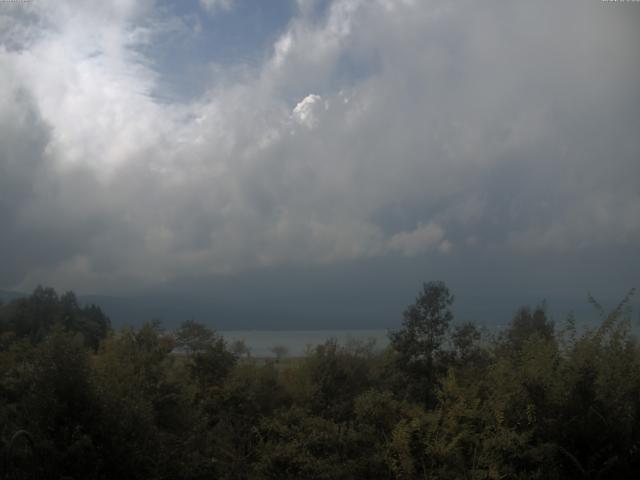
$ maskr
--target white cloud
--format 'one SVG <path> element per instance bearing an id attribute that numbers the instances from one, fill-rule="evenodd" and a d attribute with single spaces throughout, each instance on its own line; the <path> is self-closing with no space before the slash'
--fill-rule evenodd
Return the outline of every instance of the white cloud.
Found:
<path id="1" fill-rule="evenodd" d="M 322 99 L 319 95 L 309 94 L 299 102 L 297 104 L 294 108 L 292 113 L 295 120 L 306 127 L 311 128 L 317 123 L 317 114 L 318 110 L 321 106 Z M 324 108 L 327 108 L 326 104 Z"/>
<path id="2" fill-rule="evenodd" d="M 441 226 L 435 223 L 430 223 L 426 225 L 418 225 L 415 230 L 408 232 L 401 232 L 392 236 L 389 241 L 389 249 L 393 251 L 397 251 L 406 256 L 413 256 L 430 251 L 437 247 L 439 247 L 443 253 L 448 253 L 451 249 L 451 243 L 445 239 L 445 231 Z"/>

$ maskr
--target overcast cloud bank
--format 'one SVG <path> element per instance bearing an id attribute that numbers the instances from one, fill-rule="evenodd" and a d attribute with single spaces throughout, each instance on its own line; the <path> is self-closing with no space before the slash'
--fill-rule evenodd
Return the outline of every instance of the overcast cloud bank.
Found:
<path id="1" fill-rule="evenodd" d="M 154 61 L 159 40 L 202 35 L 195 22 L 152 0 L 119 0 L 98 6 L 75 0 L 47 2 L 0 6 L 0 216 L 2 220 L 0 286 L 21 290 L 42 283 L 88 291 L 108 291 L 160 284 L 182 276 L 225 274 L 286 265 L 325 265 L 383 256 L 455 256 L 464 251 L 500 251 L 506 258 L 550 252 L 571 254 L 588 248 L 632 249 L 637 261 L 640 236 L 640 107 L 639 6 L 594 2 L 463 2 L 333 0 L 325 10 L 312 1 L 300 1 L 296 12 L 259 64 L 210 64 L 204 80 L 210 86 L 202 95 L 176 102 Z M 200 15 L 225 15 L 234 8 L 234 2 L 203 0 Z"/>

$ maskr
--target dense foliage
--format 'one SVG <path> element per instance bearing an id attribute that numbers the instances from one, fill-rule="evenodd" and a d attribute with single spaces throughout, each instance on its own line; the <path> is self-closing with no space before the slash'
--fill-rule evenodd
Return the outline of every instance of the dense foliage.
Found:
<path id="1" fill-rule="evenodd" d="M 98 307 L 80 307 L 72 292 L 59 296 L 51 289 L 38 288 L 30 297 L 0 305 L 0 449 L 6 460 L 1 476 L 23 473 L 25 478 L 126 479 L 469 479 L 638 478 L 640 471 L 640 344 L 631 331 L 627 297 L 593 329 L 579 328 L 572 317 L 558 330 L 542 307 L 518 309 L 507 329 L 491 339 L 472 324 L 452 324 L 453 296 L 442 282 L 426 283 L 415 302 L 405 310 L 399 330 L 390 332 L 390 346 L 382 352 L 365 342 L 340 345 L 334 340 L 315 347 L 303 358 L 252 359 L 242 345 L 228 346 L 222 337 L 200 323 L 186 321 L 176 333 L 165 332 L 157 322 L 114 332 Z"/>

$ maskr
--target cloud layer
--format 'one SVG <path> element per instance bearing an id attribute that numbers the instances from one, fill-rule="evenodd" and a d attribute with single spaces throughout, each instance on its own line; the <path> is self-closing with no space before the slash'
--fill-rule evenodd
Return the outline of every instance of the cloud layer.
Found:
<path id="1" fill-rule="evenodd" d="M 182 275 L 212 275 L 274 266 L 327 264 L 388 255 L 455 255 L 463 249 L 503 251 L 505 256 L 547 252 L 570 252 L 591 247 L 629 248 L 640 244 L 640 59 L 637 54 L 639 7 L 592 2 L 462 2 L 333 0 L 324 10 L 318 2 L 304 1 L 259 64 L 212 65 L 200 71 L 210 86 L 204 94 L 178 102 L 161 80 L 166 73 L 154 66 L 158 41 L 198 34 L 185 20 L 155 2 L 122 0 L 98 7 L 70 0 L 1 7 L 0 22 L 0 212 L 2 218 L 0 286 L 22 288 L 40 282 L 92 291 L 162 283 Z M 211 13 L 232 7 L 231 2 L 201 2 Z"/>

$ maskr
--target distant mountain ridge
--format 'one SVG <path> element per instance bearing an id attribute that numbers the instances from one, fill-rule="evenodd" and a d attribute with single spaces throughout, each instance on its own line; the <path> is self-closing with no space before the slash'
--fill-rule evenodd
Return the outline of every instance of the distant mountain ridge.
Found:
<path id="1" fill-rule="evenodd" d="M 310 293 L 302 291 L 292 293 L 258 288 L 236 289 L 220 284 L 203 291 L 155 291 L 126 296 L 91 294 L 77 296 L 81 305 L 96 304 L 110 318 L 112 326 L 117 329 L 125 325 L 139 326 L 147 321 L 159 319 L 165 328 L 173 329 L 186 320 L 196 320 L 218 331 L 259 330 L 331 330 L 394 329 L 400 326 L 403 310 L 406 306 L 401 299 L 395 298 L 387 304 L 374 301 L 381 295 L 369 297 L 340 298 L 336 293 L 322 289 L 320 296 L 315 289 Z M 540 301 L 540 297 L 524 293 L 516 295 L 461 295 L 453 305 L 454 322 L 472 321 L 489 327 L 508 324 L 517 308 L 523 305 L 536 306 Z M 554 320 L 557 327 L 561 327 L 570 312 L 574 313 L 579 323 L 590 324 L 598 320 L 596 312 L 588 303 L 585 298 L 563 297 L 549 298 L 548 306 L 550 318 Z M 0 289 L 0 301 L 5 303 L 18 298 L 29 296 L 30 293 Z M 634 308 L 634 327 L 640 328 L 640 306 L 636 300 L 630 303 Z M 598 298 L 607 311 L 616 306 L 620 299 Z"/>
<path id="2" fill-rule="evenodd" d="M 22 298 L 28 296 L 29 294 L 21 292 L 4 290 L 0 290 L 0 301 L 7 302 L 11 301 L 18 298 Z"/>

